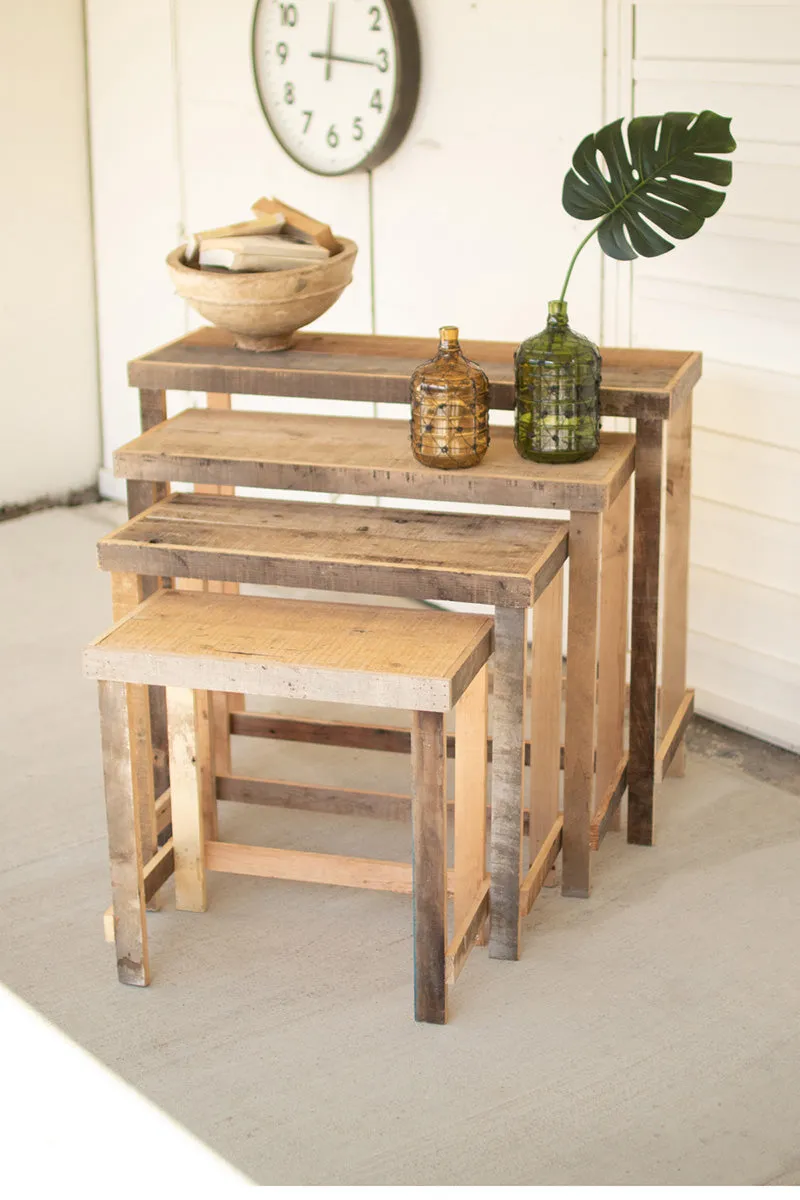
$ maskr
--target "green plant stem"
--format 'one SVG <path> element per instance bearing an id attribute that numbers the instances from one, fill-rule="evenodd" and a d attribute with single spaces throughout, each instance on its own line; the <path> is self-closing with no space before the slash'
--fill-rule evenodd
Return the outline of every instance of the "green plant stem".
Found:
<path id="1" fill-rule="evenodd" d="M 575 252 L 570 262 L 559 299 L 560 302 L 563 302 L 575 263 L 582 250 L 595 234 L 606 217 L 603 217 L 598 223 L 580 243 Z"/>

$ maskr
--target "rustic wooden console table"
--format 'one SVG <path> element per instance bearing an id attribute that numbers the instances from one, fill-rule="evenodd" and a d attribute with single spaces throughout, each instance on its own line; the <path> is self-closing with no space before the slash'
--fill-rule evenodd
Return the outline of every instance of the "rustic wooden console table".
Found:
<path id="1" fill-rule="evenodd" d="M 116 459 L 117 473 L 128 478 L 129 512 L 133 516 L 166 494 L 169 480 L 193 482 L 199 490 L 229 492 L 237 485 L 570 509 L 570 569 L 593 581 L 596 597 L 603 544 L 603 514 L 621 493 L 634 462 L 630 435 L 604 435 L 605 451 L 579 467 L 537 467 L 516 457 L 507 428 L 494 430 L 491 454 L 479 468 L 462 472 L 431 471 L 415 464 L 408 449 L 406 423 L 230 412 L 230 394 L 304 397 L 390 403 L 407 403 L 409 376 L 415 366 L 435 352 L 434 340 L 300 333 L 293 350 L 267 355 L 237 350 L 224 331 L 206 327 L 130 363 L 129 382 L 140 389 L 142 430 L 151 430 L 166 419 L 166 390 L 205 391 L 210 411 L 197 410 L 172 419 L 155 437 L 122 448 Z M 603 353 L 603 414 L 636 419 L 630 751 L 615 773 L 604 768 L 601 794 L 594 798 L 595 710 L 588 704 L 576 718 L 580 731 L 565 763 L 565 850 L 568 806 L 576 804 L 594 815 L 590 844 L 596 845 L 609 825 L 627 783 L 629 794 L 628 841 L 646 845 L 653 840 L 653 785 L 668 771 L 682 773 L 682 742 L 694 695 L 685 686 L 690 468 L 691 394 L 702 367 L 699 353 L 605 349 Z M 488 371 L 493 408 L 513 409 L 513 345 L 503 343 L 465 342 L 464 352 Z M 591 601 L 570 613 L 569 653 L 592 663 L 596 663 L 600 618 L 588 616 Z M 573 848 L 565 892 L 578 895 L 589 893 L 590 838 Z M 658 740 L 657 677 L 662 510 L 666 500 L 662 630 L 661 736 Z M 261 736 L 287 736 L 287 726 L 264 717 Z M 158 770 L 164 770 L 159 750 L 158 714 L 153 717 Z M 231 713 L 231 728 L 245 732 L 241 714 Z M 375 736 L 364 726 L 363 744 L 375 746 Z M 319 736 L 330 742 L 332 732 L 317 722 Z M 351 729 L 348 745 L 361 744 Z"/>

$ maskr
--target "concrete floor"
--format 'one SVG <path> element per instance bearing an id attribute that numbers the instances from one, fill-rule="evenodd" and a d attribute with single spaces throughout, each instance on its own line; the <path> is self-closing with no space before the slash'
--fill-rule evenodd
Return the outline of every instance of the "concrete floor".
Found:
<path id="1" fill-rule="evenodd" d="M 800 1184 L 800 799 L 704 751 L 691 754 L 686 779 L 667 782 L 661 790 L 656 848 L 629 848 L 621 835 L 609 835 L 595 861 L 595 889 L 588 903 L 545 891 L 525 924 L 525 952 L 519 964 L 491 961 L 475 950 L 453 993 L 451 1024 L 444 1028 L 417 1026 L 411 1018 L 411 914 L 405 897 L 213 875 L 207 915 L 177 914 L 168 895 L 163 911 L 150 916 L 153 986 L 142 991 L 120 987 L 100 927 L 108 886 L 95 687 L 81 678 L 79 649 L 109 622 L 107 580 L 94 567 L 95 539 L 119 520 L 119 508 L 101 505 L 48 511 L 2 524 L 2 838 L 0 842 L 0 980 L 256 1182 L 271 1184 Z M 224 836 L 399 859 L 407 854 L 406 826 L 224 805 Z M 237 748 L 241 766 L 292 779 L 302 772 L 406 791 L 405 758 L 329 751 L 314 763 L 310 749 L 251 742 Z M 141 1171 L 153 1168 L 143 1146 Z"/>

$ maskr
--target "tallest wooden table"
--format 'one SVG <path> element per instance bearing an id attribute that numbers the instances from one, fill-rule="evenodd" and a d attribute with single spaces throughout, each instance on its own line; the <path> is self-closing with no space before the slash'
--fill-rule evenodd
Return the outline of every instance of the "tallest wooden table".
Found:
<path id="1" fill-rule="evenodd" d="M 692 693 L 686 690 L 686 664 L 692 390 L 701 373 L 701 357 L 698 353 L 603 348 L 602 414 L 634 419 L 636 440 L 630 707 L 628 842 L 652 844 L 654 783 L 667 771 L 683 773 L 682 739 L 692 706 Z M 269 355 L 237 350 L 228 334 L 216 328 L 203 328 L 129 363 L 129 383 L 140 389 L 143 431 L 166 419 L 166 389 L 207 392 L 210 407 L 230 407 L 230 394 L 316 398 L 387 403 L 407 403 L 410 375 L 415 366 L 435 353 L 434 339 L 300 333 L 293 349 Z M 515 345 L 496 342 L 465 342 L 464 352 L 488 373 L 492 408 L 511 410 L 514 406 L 513 356 Z M 662 628 L 661 738 L 658 734 L 658 666 L 662 512 L 665 505 L 665 538 Z M 128 487 L 149 492 L 132 498 L 135 510 L 153 501 L 164 486 L 133 481 Z"/>

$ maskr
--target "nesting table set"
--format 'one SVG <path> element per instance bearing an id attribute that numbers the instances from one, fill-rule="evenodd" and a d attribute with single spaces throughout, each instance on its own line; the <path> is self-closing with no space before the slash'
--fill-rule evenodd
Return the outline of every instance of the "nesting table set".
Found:
<path id="1" fill-rule="evenodd" d="M 589 896 L 592 853 L 619 818 L 620 800 L 628 790 L 628 841 L 652 843 L 654 788 L 667 771 L 682 773 L 682 740 L 694 700 L 685 680 L 692 389 L 702 370 L 698 353 L 603 349 L 602 413 L 636 420 L 634 433 L 603 433 L 595 458 L 565 466 L 532 464 L 516 455 L 510 428 L 492 426 L 490 451 L 479 466 L 458 472 L 422 467 L 412 456 L 407 421 L 233 410 L 232 394 L 407 403 L 410 373 L 434 348 L 422 339 L 305 333 L 288 352 L 261 354 L 236 349 L 226 332 L 207 327 L 131 362 L 129 382 L 140 390 L 142 434 L 115 454 L 115 472 L 127 480 L 129 522 L 99 543 L 99 566 L 111 572 L 115 626 L 86 652 L 87 672 L 99 679 L 114 902 L 109 920 L 123 982 L 149 982 L 144 907 L 174 871 L 178 908 L 205 908 L 205 872 L 219 870 L 413 893 L 416 1017 L 444 1022 L 447 987 L 488 929 L 492 957 L 519 958 L 521 921 L 562 854 L 562 891 L 568 896 Z M 413 865 L 227 844 L 218 840 L 216 805 L 226 800 L 400 819 L 413 815 Z M 412 795 L 401 796 L 238 777 L 231 772 L 230 734 L 411 753 Z M 412 729 L 247 712 L 242 693 L 404 708 L 412 713 Z M 236 596 L 240 583 L 491 605 L 493 616 Z M 513 346 L 472 342 L 463 351 L 487 372 L 493 409 L 514 408 Z M 567 511 L 568 520 L 395 509 L 393 498 Z M 375 507 L 239 497 L 236 487 L 383 497 L 388 504 Z M 455 757 L 455 858 L 450 873 L 447 865 L 447 756 Z M 166 391 L 206 392 L 208 404 L 167 419 Z M 569 569 L 564 733 L 562 746 L 562 596 L 565 562 Z M 489 872 L 485 860 L 487 762 L 492 779 Z M 630 691 L 627 686 L 629 561 L 632 565 Z M 527 659 L 527 609 L 533 609 L 532 659 Z M 455 709 L 455 736 L 446 736 L 443 715 Z M 194 493 L 169 493 L 169 483 L 193 483 Z M 453 895 L 453 932 L 447 937 L 447 893 Z"/>

